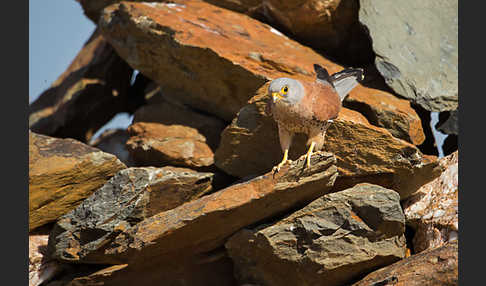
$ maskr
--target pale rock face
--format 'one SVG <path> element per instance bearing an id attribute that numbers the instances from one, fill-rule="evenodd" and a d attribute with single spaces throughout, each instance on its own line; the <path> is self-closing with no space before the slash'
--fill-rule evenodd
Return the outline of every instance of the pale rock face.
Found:
<path id="1" fill-rule="evenodd" d="M 447 242 L 457 240 L 459 228 L 458 215 L 458 150 L 450 155 L 441 159 L 440 163 L 445 169 L 439 177 L 421 187 L 415 195 L 404 202 L 404 210 L 408 223 L 415 229 L 416 233 L 413 242 L 415 251 L 420 252 L 431 248 L 435 248 L 440 246 Z"/>

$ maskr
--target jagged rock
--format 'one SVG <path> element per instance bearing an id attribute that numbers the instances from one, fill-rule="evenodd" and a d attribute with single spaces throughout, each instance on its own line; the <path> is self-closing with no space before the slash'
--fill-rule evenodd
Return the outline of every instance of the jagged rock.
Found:
<path id="1" fill-rule="evenodd" d="M 232 280 L 232 271 L 231 260 L 225 255 L 224 244 L 227 238 L 240 229 L 306 204 L 326 193 L 331 189 L 337 174 L 334 157 L 330 153 L 318 152 L 312 158 L 312 167 L 304 170 L 304 157 L 285 166 L 275 176 L 271 172 L 242 183 L 236 184 L 217 192 L 183 204 L 173 209 L 156 214 L 128 228 L 117 228 L 122 232 L 110 242 L 106 242 L 103 247 L 91 253 L 69 255 L 69 248 L 57 249 L 57 253 L 66 253 L 66 256 L 55 256 L 60 259 L 78 263 L 117 264 L 130 264 L 120 272 L 127 275 L 117 275 L 117 280 L 132 283 L 144 281 L 145 285 L 164 279 L 167 284 L 180 285 L 217 285 L 201 278 L 222 279 L 231 279 L 226 275 L 229 271 Z M 70 244 L 77 244 L 78 239 L 74 237 L 64 243 L 67 248 Z"/>
<path id="2" fill-rule="evenodd" d="M 121 265 L 115 265 L 107 267 L 85 276 L 77 277 L 66 283 L 66 286 L 79 286 L 83 285 L 84 286 L 115 285 L 128 285 L 126 284 L 109 284 L 112 277 L 116 275 L 125 268 L 127 267 L 127 264 L 123 264 Z"/>
<path id="3" fill-rule="evenodd" d="M 356 112 L 343 108 L 338 117 L 328 129 L 323 149 L 336 155 L 339 175 L 334 188 L 342 189 L 352 186 L 360 182 L 368 182 L 392 189 L 400 193 L 402 199 L 408 197 L 424 184 L 439 176 L 441 170 L 436 157 L 423 155 L 416 146 L 392 136 L 387 130 L 370 125 L 362 115 Z M 266 115 L 264 110 L 267 98 L 266 91 L 266 84 L 257 91 L 257 95 L 250 100 L 248 105 L 242 108 L 235 119 L 223 132 L 220 144 L 215 154 L 215 165 L 222 170 L 234 176 L 241 177 L 262 173 L 272 169 L 282 158 L 282 152 L 279 143 L 277 125 L 271 116 Z M 293 159 L 306 152 L 306 139 L 304 135 L 298 134 L 294 139 L 290 149 L 289 158 Z"/>
<path id="4" fill-rule="evenodd" d="M 96 148 L 84 144 L 73 139 L 59 139 L 37 134 L 29 130 L 29 231 L 55 220 L 59 217 L 75 208 L 84 199 L 90 195 L 119 170 L 127 167 L 113 155 L 103 152 Z"/>
<path id="5" fill-rule="evenodd" d="M 351 91 L 344 101 L 343 106 L 354 110 L 363 113 L 371 124 L 380 127 L 387 129 L 393 136 L 404 140 L 415 145 L 419 145 L 423 143 L 425 139 L 424 131 L 422 127 L 422 123 L 419 116 L 411 106 L 408 100 L 398 98 L 391 94 L 380 90 L 369 88 L 362 88 L 359 92 Z"/>
<path id="6" fill-rule="evenodd" d="M 403 202 L 404 210 L 407 222 L 415 231 L 415 235 L 413 239 L 413 248 L 416 253 L 432 248 L 436 248 L 450 241 L 457 239 L 459 230 L 458 221 L 458 150 L 452 154 L 446 157 L 440 159 L 440 163 L 445 169 L 439 177 L 421 187 L 415 195 Z"/>
<path id="7" fill-rule="evenodd" d="M 54 277 L 64 269 L 57 261 L 49 259 L 46 255 L 45 251 L 47 247 L 48 239 L 48 235 L 29 235 L 29 286 L 37 286 L 48 281 Z"/>
<path id="8" fill-rule="evenodd" d="M 108 243 L 121 232 L 123 232 L 139 222 L 160 212 L 174 208 L 186 202 L 200 197 L 211 190 L 212 173 L 200 173 L 189 169 L 169 167 L 159 168 L 148 167 L 146 168 L 128 168 L 120 171 L 103 186 L 86 199 L 75 209 L 59 219 L 51 232 L 48 246 L 51 257 L 68 262 L 77 261 L 88 263 L 96 263 L 103 258 L 104 245 Z"/>
<path id="9" fill-rule="evenodd" d="M 184 204 L 167 211 L 162 211 L 140 221 L 129 228 L 119 228 L 120 234 L 112 242 L 107 244 L 101 249 L 96 249 L 95 253 L 77 253 L 73 256 L 68 248 L 56 247 L 56 257 L 63 260 L 96 263 L 121 264 L 136 260 L 144 260 L 153 256 L 165 257 L 168 253 L 187 251 L 198 253 L 212 250 L 223 245 L 225 239 L 240 228 L 264 219 L 301 204 L 307 203 L 330 190 L 337 174 L 334 164 L 336 159 L 331 154 L 319 152 L 314 155 L 311 162 L 315 165 L 308 169 L 302 169 L 304 157 L 285 166 L 274 176 L 271 172 Z M 70 214 L 73 215 L 83 210 L 83 206 L 105 192 L 98 191 Z M 213 228 L 223 216 L 225 223 L 216 229 Z M 181 239 L 189 233 L 198 240 Z M 62 222 L 69 222 L 63 219 L 58 222 L 56 226 L 63 226 Z M 112 216 L 108 213 L 104 213 L 103 217 Z M 73 243 L 72 239 L 70 243 L 62 243 L 67 246 Z M 124 212 L 128 212 L 127 208 L 123 208 Z M 204 229 L 212 229 L 209 233 Z M 56 237 L 52 231 L 51 236 Z M 86 218 L 84 223 L 89 223 Z"/>
<path id="10" fill-rule="evenodd" d="M 397 93 L 430 111 L 448 111 L 456 109 L 458 105 L 458 0 L 435 0 L 427 1 L 417 0 L 396 2 L 384 0 L 378 1 L 360 0 L 359 21 L 367 27 L 372 41 L 373 49 L 376 54 L 375 65 L 385 79 L 387 84 Z"/>
<path id="11" fill-rule="evenodd" d="M 458 285 L 458 242 L 457 241 L 443 245 L 436 249 L 425 251 L 419 254 L 414 255 L 371 273 L 358 282 L 352 285 L 353 286 L 387 285 L 400 286 L 453 286 Z"/>
<path id="12" fill-rule="evenodd" d="M 238 111 L 265 81 L 282 76 L 293 77 L 299 79 L 314 80 L 313 64 L 319 64 L 328 69 L 330 73 L 341 71 L 341 67 L 329 61 L 312 50 L 288 38 L 273 28 L 249 17 L 196 0 L 181 1 L 177 0 L 172 3 L 145 3 L 123 2 L 106 7 L 99 21 L 99 26 L 103 34 L 123 58 L 133 67 L 159 84 L 165 93 L 173 95 L 192 107 L 218 116 L 229 122 Z M 238 43 L 238 48 L 234 49 L 234 43 Z"/>
<path id="13" fill-rule="evenodd" d="M 232 236 L 225 245 L 235 264 L 236 276 L 239 283 L 256 283 L 262 285 L 343 285 L 370 271 L 397 261 L 405 256 L 405 219 L 399 201 L 399 196 L 395 191 L 369 184 L 361 184 L 352 188 L 322 196 L 303 208 L 273 223 L 261 225 L 253 229 L 244 229 Z"/>
<path id="14" fill-rule="evenodd" d="M 367 37 L 365 32 L 359 24 L 358 17 L 359 5 L 358 1 L 348 0 L 333 0 L 329 1 L 303 0 L 284 1 L 274 0 L 263 0 L 260 6 L 247 12 L 249 15 L 254 15 L 258 18 L 262 14 L 265 20 L 273 26 L 277 27 L 307 45 L 319 50 L 325 51 L 327 54 L 354 62 L 366 62 L 372 60 L 372 50 L 370 41 Z"/>
<path id="15" fill-rule="evenodd" d="M 341 56 L 341 58 L 353 61 L 371 61 L 373 54 L 370 42 L 361 26 L 359 25 L 358 16 L 359 5 L 357 1 L 351 0 L 332 0 L 328 1 L 302 0 L 285 1 L 271 0 L 203 0 L 206 2 L 227 9 L 246 14 L 251 17 L 274 26 L 315 49 L 322 50 L 335 56 Z M 85 15 L 97 24 L 103 8 L 121 1 L 113 0 L 94 1 L 90 0 L 77 0 L 82 5 Z M 173 2 L 171 1 L 157 0 L 152 2 Z M 141 2 L 140 0 L 134 2 Z"/>
<path id="16" fill-rule="evenodd" d="M 458 109 L 448 112 L 443 112 L 439 113 L 439 121 L 435 126 L 437 130 L 445 134 L 459 135 L 459 113 Z"/>
<path id="17" fill-rule="evenodd" d="M 179 125 L 167 125 L 156 123 L 137 122 L 128 127 L 128 132 L 130 137 L 126 144 L 130 153 L 130 156 L 137 165 L 142 166 L 158 166 L 173 165 L 194 168 L 206 167 L 214 164 L 214 155 L 211 149 L 206 143 L 206 139 L 195 129 L 190 127 Z"/>
<path id="18" fill-rule="evenodd" d="M 116 53 L 100 33 L 97 28 L 67 69 L 56 81 L 33 102 L 29 106 L 29 128 L 34 132 L 55 137 L 76 139 L 85 143 L 89 142 L 94 133 L 118 113 L 128 110 L 133 101 L 129 98 L 130 77 L 134 71 Z"/>
<path id="19" fill-rule="evenodd" d="M 127 166 L 130 167 L 134 166 L 134 161 L 129 157 L 129 152 L 126 146 L 126 142 L 129 138 L 128 130 L 124 129 L 109 129 L 104 132 L 97 138 L 90 143 L 90 145 L 103 151 L 114 155 Z"/>
<path id="20" fill-rule="evenodd" d="M 219 118 L 198 112 L 179 102 L 175 99 L 171 98 L 169 94 L 162 94 L 159 86 L 149 86 L 147 89 L 147 100 L 148 104 L 141 107 L 134 113 L 133 123 L 142 122 L 147 122 L 160 123 L 166 125 L 183 125 L 197 129 L 199 133 L 205 137 L 208 145 L 212 150 L 216 150 L 220 140 L 220 134 L 227 124 Z"/>

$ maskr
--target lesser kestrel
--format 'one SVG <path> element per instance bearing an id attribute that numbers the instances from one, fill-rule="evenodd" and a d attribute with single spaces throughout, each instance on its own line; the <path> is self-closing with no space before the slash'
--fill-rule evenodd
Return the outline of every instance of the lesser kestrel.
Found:
<path id="1" fill-rule="evenodd" d="M 267 108 L 267 112 L 273 115 L 274 120 L 277 122 L 280 142 L 281 147 L 284 154 L 282 160 L 278 165 L 274 167 L 274 172 L 278 172 L 283 165 L 288 161 L 288 153 L 294 133 L 305 133 L 308 137 L 307 146 L 309 147 L 306 156 L 306 167 L 310 167 L 310 159 L 314 149 L 318 150 L 322 149 L 327 128 L 338 115 L 342 106 L 342 101 L 346 96 L 364 77 L 363 70 L 358 68 L 348 68 L 332 75 L 328 74 L 327 70 L 319 65 L 315 64 L 314 67 L 317 77 L 314 82 L 305 82 L 289 78 L 278 78 L 272 81 L 269 86 L 268 91 L 272 98 L 268 103 Z"/>

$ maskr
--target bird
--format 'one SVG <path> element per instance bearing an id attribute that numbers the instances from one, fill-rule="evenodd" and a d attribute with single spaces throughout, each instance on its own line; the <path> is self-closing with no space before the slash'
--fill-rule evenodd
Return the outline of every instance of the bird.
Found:
<path id="1" fill-rule="evenodd" d="M 310 168 L 310 160 L 314 150 L 321 150 L 324 144 L 324 139 L 327 129 L 338 115 L 342 107 L 342 102 L 351 90 L 357 86 L 364 78 L 364 71 L 360 68 L 346 68 L 339 72 L 330 75 L 326 69 L 318 64 L 313 64 L 316 75 L 315 81 L 302 81 L 295 79 L 284 77 L 277 78 L 271 81 L 268 87 L 268 94 L 270 98 L 265 108 L 266 113 L 274 118 L 278 126 L 278 132 L 280 144 L 283 154 L 283 158 L 281 162 L 273 168 L 274 174 L 278 172 L 285 163 L 289 161 L 288 156 L 289 149 L 291 145 L 294 133 L 303 133 L 307 135 L 308 139 L 306 144 L 308 148 L 306 155 L 306 168 Z"/>

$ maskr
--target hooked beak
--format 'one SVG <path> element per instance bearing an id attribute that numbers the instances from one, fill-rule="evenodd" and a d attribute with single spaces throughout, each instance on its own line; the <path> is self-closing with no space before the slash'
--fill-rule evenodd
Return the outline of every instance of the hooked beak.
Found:
<path id="1" fill-rule="evenodd" d="M 277 92 L 273 92 L 272 95 L 273 101 L 274 103 L 281 99 L 282 97 L 282 95 L 281 94 Z"/>

